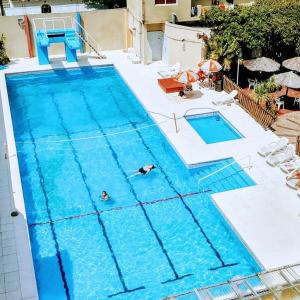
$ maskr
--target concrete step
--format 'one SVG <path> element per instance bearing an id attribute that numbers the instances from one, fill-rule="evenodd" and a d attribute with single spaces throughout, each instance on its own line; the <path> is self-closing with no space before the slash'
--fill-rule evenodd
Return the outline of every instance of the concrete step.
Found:
<path id="1" fill-rule="evenodd" d="M 6 8 L 10 8 L 11 7 L 10 2 L 9 0 L 2 0 L 2 2 L 4 9 Z"/>

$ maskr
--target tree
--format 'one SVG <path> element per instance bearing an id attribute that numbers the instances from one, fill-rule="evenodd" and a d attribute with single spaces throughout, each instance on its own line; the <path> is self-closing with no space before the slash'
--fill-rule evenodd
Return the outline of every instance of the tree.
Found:
<path id="1" fill-rule="evenodd" d="M 4 34 L 1 34 L 0 39 L 0 65 L 4 65 L 8 63 L 9 61 L 9 59 L 6 53 L 5 44 L 5 38 Z"/>
<path id="2" fill-rule="evenodd" d="M 87 7 L 91 8 L 102 9 L 110 9 L 117 8 L 126 7 L 126 0 L 83 0 Z"/>
<path id="3" fill-rule="evenodd" d="M 235 57 L 239 55 L 246 59 L 252 58 L 256 53 L 279 60 L 283 60 L 300 54 L 300 28 L 299 24 L 300 16 L 300 0 L 287 0 L 283 1 L 273 0 L 257 0 L 255 5 L 247 7 L 240 7 L 234 10 L 222 11 L 216 7 L 200 18 L 201 25 L 211 27 L 213 32 L 212 37 L 208 44 L 209 50 L 209 56 L 223 62 L 225 68 L 229 69 L 231 64 Z"/>

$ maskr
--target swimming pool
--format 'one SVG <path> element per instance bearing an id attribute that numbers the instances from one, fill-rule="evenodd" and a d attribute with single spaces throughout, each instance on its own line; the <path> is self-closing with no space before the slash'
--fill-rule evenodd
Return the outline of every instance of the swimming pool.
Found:
<path id="1" fill-rule="evenodd" d="M 258 271 L 259 267 L 246 249 L 229 228 L 211 201 L 210 193 L 249 186 L 255 184 L 238 165 L 234 164 L 213 176 L 198 186 L 198 179 L 232 162 L 231 158 L 191 169 L 186 168 L 137 100 L 113 66 L 67 69 L 6 76 L 26 208 L 35 269 L 40 299 L 133 299 L 159 299 L 167 295 L 229 279 L 236 275 L 243 276 Z M 157 168 L 148 175 L 128 178 L 135 169 L 152 162 Z M 99 197 L 102 190 L 107 190 L 112 199 L 104 203 Z"/>
<path id="2" fill-rule="evenodd" d="M 212 112 L 214 113 L 209 113 L 205 114 L 190 116 L 186 117 L 187 120 L 196 131 L 207 144 L 211 144 L 214 143 L 227 141 L 232 140 L 239 139 L 243 137 L 243 135 L 235 129 L 231 123 L 227 120 L 225 118 L 221 113 L 217 112 Z"/>

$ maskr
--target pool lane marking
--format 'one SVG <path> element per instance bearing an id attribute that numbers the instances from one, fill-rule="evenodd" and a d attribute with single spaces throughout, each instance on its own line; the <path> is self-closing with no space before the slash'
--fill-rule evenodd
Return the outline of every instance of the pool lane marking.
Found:
<path id="1" fill-rule="evenodd" d="M 56 256 L 58 261 L 59 268 L 62 280 L 66 295 L 67 300 L 71 300 L 70 291 L 66 277 L 66 273 L 64 269 L 62 256 L 61 254 L 57 236 L 56 233 L 49 204 L 49 198 L 46 189 L 45 184 L 45 180 L 39 158 L 38 157 L 35 141 L 29 119 L 28 119 L 27 115 L 27 111 L 25 109 L 24 113 L 26 117 L 28 125 L 28 129 L 33 146 L 34 157 L 36 162 L 36 168 L 38 173 L 39 179 L 40 184 L 45 201 L 47 213 L 50 220 L 51 221 L 50 228 L 55 247 L 56 252 Z"/>
<path id="2" fill-rule="evenodd" d="M 101 214 L 113 211 L 118 211 L 131 208 L 137 207 L 141 205 L 140 203 L 136 203 L 136 204 L 125 206 L 119 206 L 104 210 L 98 210 L 96 213 L 95 211 L 83 214 L 75 215 L 67 217 L 63 217 L 58 219 L 55 219 L 51 221 L 39 222 L 29 224 L 30 227 L 39 226 L 50 224 L 50 222 L 56 223 L 59 222 L 75 219 L 87 217 L 92 216 L 97 214 Z M 178 199 L 180 198 L 180 196 L 173 196 L 174 197 L 165 198 L 149 201 L 142 202 L 142 205 L 151 205 L 163 202 L 166 202 Z M 205 193 L 212 191 L 213 190 L 204 190 L 206 191 L 197 192 L 193 192 L 188 194 L 180 195 L 184 198 L 189 197 L 200 194 Z"/>
<path id="3" fill-rule="evenodd" d="M 157 231 L 154 227 L 152 222 L 142 202 L 138 199 L 138 195 L 136 193 L 132 184 L 127 175 L 120 162 L 117 154 L 110 142 L 102 127 L 95 116 L 85 96 L 84 92 L 80 89 L 82 96 L 83 100 L 86 106 L 86 108 L 89 113 L 92 120 L 94 121 L 98 128 L 103 134 L 106 142 L 117 165 L 129 187 L 132 194 L 142 210 L 143 214 L 159 245 L 174 275 L 174 278 L 167 280 L 170 281 L 179 280 L 192 275 L 192 274 L 179 275 L 175 268 L 175 267 L 164 245 L 164 244 Z M 132 122 L 126 117 L 130 122 Z M 117 104 L 118 110 L 119 108 Z"/>
<path id="4" fill-rule="evenodd" d="M 80 175 L 81 173 L 82 180 L 88 193 L 90 201 L 95 211 L 95 212 L 99 212 L 96 204 L 92 197 L 91 191 L 86 179 L 87 177 L 83 170 L 83 169 L 78 156 L 75 148 L 71 139 L 70 133 L 67 128 L 57 102 L 52 94 L 51 98 L 54 105 L 56 109 L 59 120 L 60 118 L 61 125 L 70 141 L 69 145 L 70 145 L 75 161 L 79 169 Z M 107 232 L 106 228 L 103 221 L 99 214 L 100 213 L 96 214 L 98 222 L 102 230 L 103 235 L 105 239 L 113 260 L 118 274 L 119 279 L 124 290 L 116 294 L 116 295 L 124 293 L 128 293 L 143 289 L 146 287 L 142 286 L 137 288 L 132 289 L 128 289 L 120 266 L 109 238 Z M 110 297 L 111 295 L 107 296 Z"/>
<path id="5" fill-rule="evenodd" d="M 150 155 L 154 160 L 156 165 L 164 176 L 170 188 L 179 196 L 182 203 L 186 210 L 188 211 L 192 218 L 194 222 L 198 228 L 217 258 L 221 264 L 221 266 L 216 267 L 217 269 L 225 267 L 231 266 L 232 264 L 226 264 L 222 258 L 221 255 L 212 242 L 209 238 L 205 231 L 191 209 L 184 200 L 173 184 L 169 177 L 160 165 L 160 164 L 156 156 L 152 151 L 145 141 L 141 133 L 137 130 L 137 134 L 140 138 L 143 145 Z M 120 112 L 127 119 L 136 130 L 136 125 L 131 120 L 129 116 L 125 113 L 121 109 L 117 104 L 116 99 L 113 92 L 111 88 L 109 88 L 109 90 L 116 105 L 118 107 Z M 233 265 L 235 265 L 238 263 L 234 263 Z M 211 269 L 209 270 L 213 269 L 215 268 L 209 268 Z"/>

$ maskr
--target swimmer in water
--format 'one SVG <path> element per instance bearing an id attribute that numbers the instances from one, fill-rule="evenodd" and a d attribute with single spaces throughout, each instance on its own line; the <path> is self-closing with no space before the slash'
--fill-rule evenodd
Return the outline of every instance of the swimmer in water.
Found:
<path id="1" fill-rule="evenodd" d="M 106 191 L 102 191 L 101 195 L 101 199 L 104 201 L 105 201 L 109 200 L 109 196 L 107 192 Z"/>
<path id="2" fill-rule="evenodd" d="M 128 177 L 128 178 L 138 175 L 145 175 L 149 173 L 151 171 L 156 168 L 154 165 L 145 165 L 145 166 L 138 169 L 139 170 L 134 170 L 134 173 Z"/>

